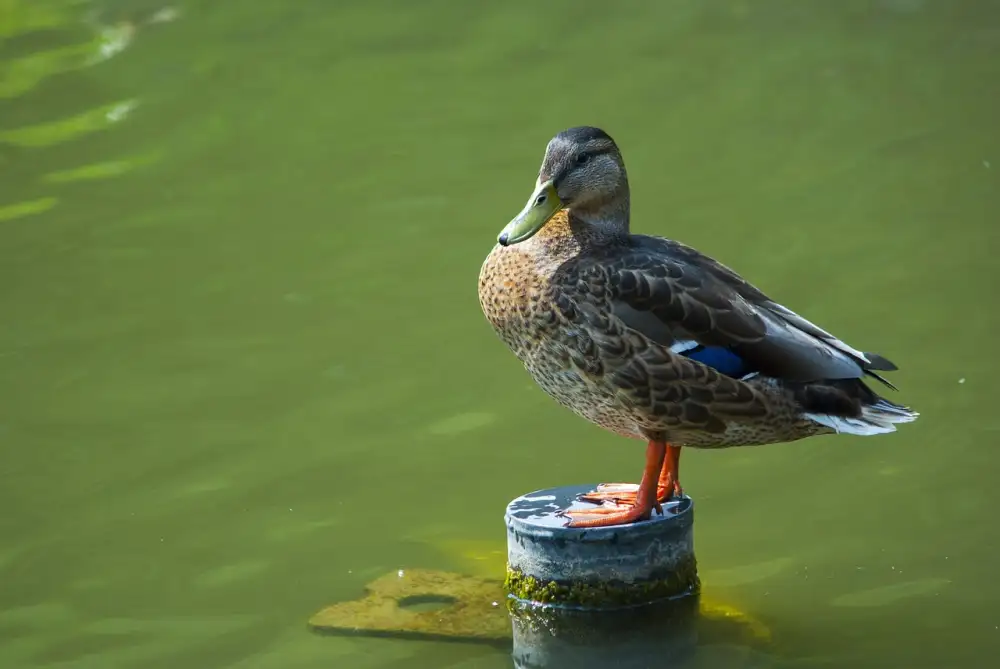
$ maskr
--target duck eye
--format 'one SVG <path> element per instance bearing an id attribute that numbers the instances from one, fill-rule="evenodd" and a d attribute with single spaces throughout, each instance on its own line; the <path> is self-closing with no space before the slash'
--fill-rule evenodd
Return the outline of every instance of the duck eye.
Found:
<path id="1" fill-rule="evenodd" d="M 587 163 L 591 159 L 591 154 L 585 152 L 577 155 L 576 160 L 577 165 L 583 165 Z"/>

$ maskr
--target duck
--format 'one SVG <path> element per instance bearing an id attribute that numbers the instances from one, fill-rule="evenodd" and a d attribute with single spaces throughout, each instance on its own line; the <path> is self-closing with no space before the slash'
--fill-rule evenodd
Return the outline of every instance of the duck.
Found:
<path id="1" fill-rule="evenodd" d="M 672 239 L 631 232 L 629 182 L 621 150 L 606 131 L 588 125 L 562 130 L 548 142 L 531 196 L 521 211 L 500 232 L 479 274 L 478 297 L 485 319 L 539 387 L 560 405 L 613 434 L 647 443 L 640 484 L 602 483 L 578 498 L 587 504 L 563 512 L 567 527 L 608 527 L 647 521 L 668 502 L 684 496 L 680 480 L 680 453 L 683 448 L 720 449 L 795 441 L 823 434 L 871 436 L 895 432 L 897 424 L 913 422 L 920 414 L 875 393 L 872 381 L 895 390 L 884 374 L 898 367 L 880 354 L 861 351 L 773 299 L 730 268 L 691 247 Z"/>

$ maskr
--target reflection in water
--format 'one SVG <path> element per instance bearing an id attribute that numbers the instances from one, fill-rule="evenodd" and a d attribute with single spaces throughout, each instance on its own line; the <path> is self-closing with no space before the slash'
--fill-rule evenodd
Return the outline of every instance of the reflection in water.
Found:
<path id="1" fill-rule="evenodd" d="M 696 623 L 698 605 L 696 597 L 687 597 L 666 606 L 644 607 L 626 612 L 619 611 L 598 613 L 556 609 L 524 610 L 512 613 L 513 643 L 512 656 L 516 669 L 606 669 L 610 667 L 633 669 L 655 666 L 664 669 L 681 669 L 689 666 L 698 642 Z"/>
<path id="2" fill-rule="evenodd" d="M 135 106 L 135 100 L 125 100 L 89 110 L 61 120 L 8 130 L 0 131 L 0 142 L 14 146 L 30 148 L 39 148 L 79 139 L 90 133 L 106 129 L 125 119 Z"/>
<path id="3" fill-rule="evenodd" d="M 774 653 L 778 651 L 739 615 L 718 615 L 718 610 L 692 596 L 669 602 L 622 611 L 594 612 L 548 608 L 542 609 L 515 605 L 511 612 L 513 636 L 512 660 L 515 669 L 607 669 L 611 667 L 623 669 L 699 669 L 703 668 L 748 669 L 774 666 L 781 663 Z"/>
<path id="4" fill-rule="evenodd" d="M 13 204 L 0 206 L 0 221 L 10 220 L 45 212 L 53 207 L 57 204 L 57 199 L 53 197 L 40 198 L 42 199 L 21 202 Z"/>
<path id="5" fill-rule="evenodd" d="M 4 38 L 30 37 L 41 30 L 51 43 L 51 48 L 38 49 L 0 61 L 0 101 L 6 99 L 23 104 L 31 104 L 25 98 L 56 77 L 76 73 L 83 76 L 86 69 L 99 65 L 128 47 L 140 29 L 172 21 L 179 17 L 179 10 L 170 6 L 141 13 L 138 17 L 117 19 L 114 23 L 106 24 L 99 21 L 100 13 L 92 11 L 84 17 L 74 3 L 49 1 L 34 3 L 13 0 L 2 7 Z M 107 130 L 128 118 L 138 104 L 136 97 L 114 101 L 81 111 L 72 111 L 60 118 L 17 127 L 0 127 L 0 151 L 4 146 L 25 149 L 49 148 L 80 140 L 95 132 Z M 157 153 L 148 153 L 55 170 L 38 178 L 39 183 L 58 184 L 105 179 L 121 176 L 139 167 L 153 163 L 160 157 Z M 59 201 L 59 196 L 48 195 L 36 199 L 8 204 L 0 201 L 0 221 L 40 214 L 54 207 Z M 83 25 L 90 29 L 81 35 Z M 47 39 L 39 37 L 39 42 L 44 44 Z"/>

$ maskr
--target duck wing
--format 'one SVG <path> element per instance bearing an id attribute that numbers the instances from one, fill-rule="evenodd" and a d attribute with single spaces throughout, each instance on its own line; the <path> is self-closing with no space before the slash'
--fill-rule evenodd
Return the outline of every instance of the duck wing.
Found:
<path id="1" fill-rule="evenodd" d="M 862 352 L 770 298 L 731 269 L 688 246 L 660 238 L 634 234 L 630 247 L 594 257 L 591 269 L 580 276 L 601 277 L 614 315 L 630 329 L 671 350 L 733 377 L 756 373 L 792 382 L 804 382 L 872 376 L 889 385 L 875 370 L 892 371 L 897 367 L 880 355 Z"/>

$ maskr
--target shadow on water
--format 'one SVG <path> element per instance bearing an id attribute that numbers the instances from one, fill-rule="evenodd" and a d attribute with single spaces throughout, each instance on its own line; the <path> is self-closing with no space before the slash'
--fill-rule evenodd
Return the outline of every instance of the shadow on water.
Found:
<path id="1" fill-rule="evenodd" d="M 522 205 L 546 140 L 558 129 L 583 122 L 607 127 L 622 146 L 632 182 L 635 231 L 678 238 L 729 264 L 786 305 L 861 348 L 877 350 L 900 365 L 898 399 L 922 412 L 920 422 L 885 438 L 822 437 L 793 445 L 685 455 L 685 488 L 700 505 L 696 541 L 702 580 L 720 615 L 738 615 L 773 638 L 763 650 L 736 638 L 700 636 L 692 666 L 979 667 L 996 655 L 1000 586 L 994 578 L 998 466 L 996 312 L 1000 153 L 1000 3 L 980 0 L 893 0 L 607 3 L 288 2 L 0 0 L 0 505 L 0 666 L 46 669 L 104 667 L 278 668 L 511 667 L 511 646 L 310 634 L 305 620 L 334 602 L 355 600 L 380 575 L 423 568 L 497 579 L 504 570 L 502 508 L 523 491 L 595 480 L 631 480 L 642 450 L 587 425 L 543 396 L 484 324 L 474 292 L 478 270 L 498 231 Z M 644 651 L 631 641 L 618 649 L 622 663 Z M 411 608 L 431 614 L 446 602 L 417 600 Z"/>

